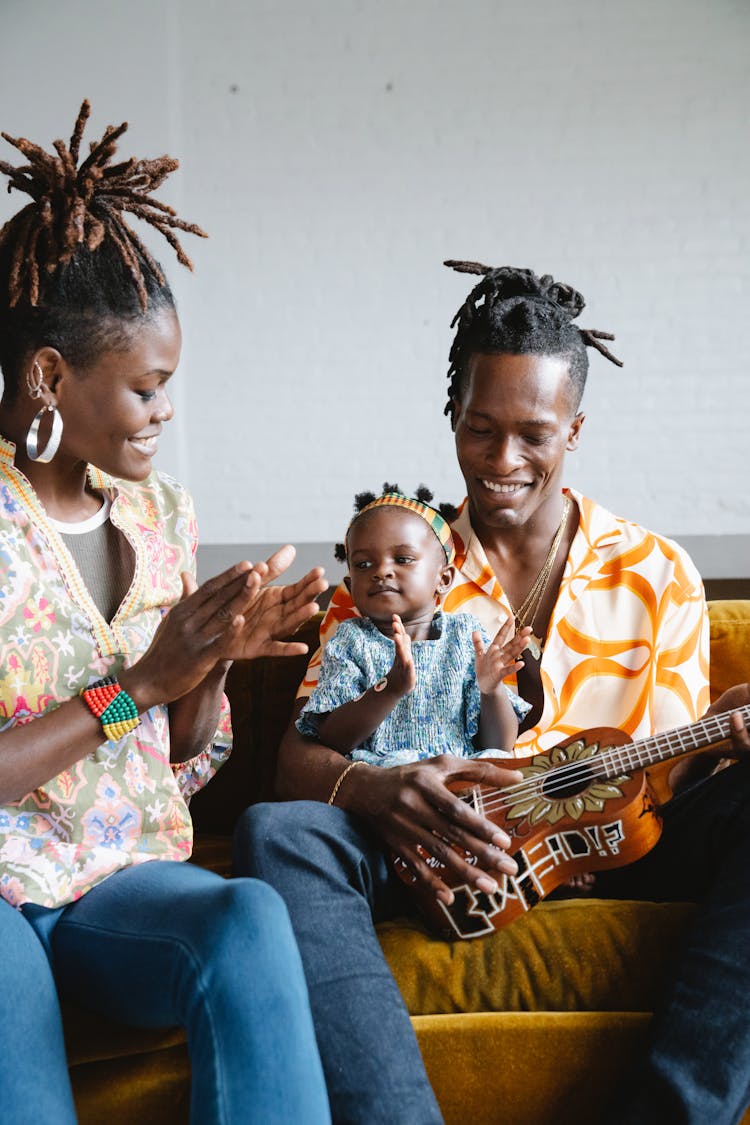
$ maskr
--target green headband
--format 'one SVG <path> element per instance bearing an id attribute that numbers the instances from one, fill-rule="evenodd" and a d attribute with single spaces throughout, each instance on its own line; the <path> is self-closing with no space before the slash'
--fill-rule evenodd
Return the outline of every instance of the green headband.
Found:
<path id="1" fill-rule="evenodd" d="M 346 537 L 347 541 L 352 525 L 364 514 L 376 508 L 384 506 L 393 506 L 402 508 L 413 512 L 422 518 L 431 528 L 441 545 L 445 554 L 447 564 L 451 566 L 455 557 L 455 551 L 451 529 L 449 523 L 438 511 L 422 501 L 411 498 L 401 493 L 395 491 L 384 493 L 357 512 L 350 522 Z"/>

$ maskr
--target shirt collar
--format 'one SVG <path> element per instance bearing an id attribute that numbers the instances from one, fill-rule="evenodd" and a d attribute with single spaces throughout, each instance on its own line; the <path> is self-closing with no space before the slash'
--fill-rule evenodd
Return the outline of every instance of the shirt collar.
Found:
<path id="1" fill-rule="evenodd" d="M 102 490 L 107 490 L 115 494 L 117 491 L 114 478 L 92 465 L 87 465 L 88 480 L 92 487 Z M 6 469 L 15 468 L 15 455 L 16 447 L 15 443 L 0 435 L 0 462 Z"/>
<path id="2" fill-rule="evenodd" d="M 608 511 L 573 489 L 564 489 L 570 498 L 576 502 L 579 510 L 579 525 L 570 548 L 563 583 L 569 570 L 580 575 L 582 571 L 596 570 L 601 550 L 618 542 L 623 537 L 620 522 Z M 465 499 L 452 526 L 456 550 L 456 566 L 463 576 L 472 581 L 495 600 L 507 600 L 487 558 L 484 548 L 470 521 L 468 500 Z"/>

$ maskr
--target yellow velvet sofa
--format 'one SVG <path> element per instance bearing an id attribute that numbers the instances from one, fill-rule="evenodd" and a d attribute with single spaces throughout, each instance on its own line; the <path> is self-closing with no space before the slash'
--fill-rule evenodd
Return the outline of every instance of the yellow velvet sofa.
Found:
<path id="1" fill-rule="evenodd" d="M 415 921 L 394 921 L 379 928 L 381 942 L 406 999 L 432 1081 L 448 1125 L 537 1125 L 599 1122 L 603 1102 L 647 1034 L 652 1004 L 690 906 L 588 900 L 545 902 L 493 937 L 455 944 L 432 939 Z M 79 1118 L 83 1125 L 186 1122 L 189 1114 L 189 1063 L 182 1033 L 177 1029 L 154 1032 L 118 1027 L 65 1004 L 66 1039 Z M 229 683 L 236 738 L 234 758 L 192 805 L 197 837 L 194 861 L 229 874 L 229 831 L 246 804 L 272 797 L 276 750 L 305 661 L 275 659 L 234 666 Z M 750 600 L 711 602 L 711 690 L 714 698 L 731 684 L 750 679 Z M 314 637 L 314 622 L 305 636 Z"/>

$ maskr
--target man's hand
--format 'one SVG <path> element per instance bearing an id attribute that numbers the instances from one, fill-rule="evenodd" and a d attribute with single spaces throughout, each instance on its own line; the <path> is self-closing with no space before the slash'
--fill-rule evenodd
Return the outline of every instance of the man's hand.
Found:
<path id="1" fill-rule="evenodd" d="M 742 759 L 750 756 L 750 735 L 747 724 L 739 710 L 733 709 L 747 707 L 750 703 L 750 684 L 734 685 L 723 693 L 707 711 L 704 718 L 722 714 L 728 711 L 732 712 L 729 719 L 731 744 L 723 742 L 714 747 L 678 760 L 669 772 L 669 788 L 673 794 L 677 794 L 688 785 L 700 780 L 720 768 L 728 763 L 726 759 Z"/>
<path id="2" fill-rule="evenodd" d="M 369 767 L 350 772 L 339 803 L 349 811 L 364 818 L 382 839 L 385 846 L 402 859 L 417 879 L 448 905 L 453 901 L 453 893 L 437 872 L 429 866 L 418 850 L 419 845 L 442 863 L 456 881 L 467 882 L 488 893 L 497 891 L 497 873 L 516 874 L 516 862 L 506 853 L 512 842 L 503 830 L 479 814 L 448 788 L 448 783 L 465 781 L 467 789 L 478 784 L 500 788 L 521 782 L 520 771 L 498 767 L 487 761 L 464 759 L 444 755 L 413 764 L 390 768 Z M 477 864 L 470 864 L 451 844 L 477 857 Z"/>
<path id="3" fill-rule="evenodd" d="M 730 717 L 731 749 L 729 757 L 743 758 L 750 754 L 750 733 L 748 729 L 748 723 L 736 708 L 742 708 L 750 706 L 750 682 L 739 685 L 735 685 L 724 692 L 708 710 L 705 717 L 723 713 L 727 711 L 733 711 Z M 723 756 L 727 756 L 727 751 L 724 747 Z"/>

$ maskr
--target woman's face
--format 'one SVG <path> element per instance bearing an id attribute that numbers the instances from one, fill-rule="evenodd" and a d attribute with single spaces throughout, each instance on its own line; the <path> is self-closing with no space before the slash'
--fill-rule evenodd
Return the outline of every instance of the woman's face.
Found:
<path id="1" fill-rule="evenodd" d="M 64 426 L 61 447 L 54 460 L 59 464 L 66 460 L 89 463 L 114 476 L 133 481 L 143 480 L 148 476 L 163 424 L 173 416 L 173 408 L 167 393 L 167 383 L 180 361 L 181 334 L 176 312 L 166 309 L 152 319 L 137 324 L 133 329 L 131 343 L 117 350 L 103 352 L 84 369 L 74 370 L 63 361 L 54 382 L 53 389 Z"/>

